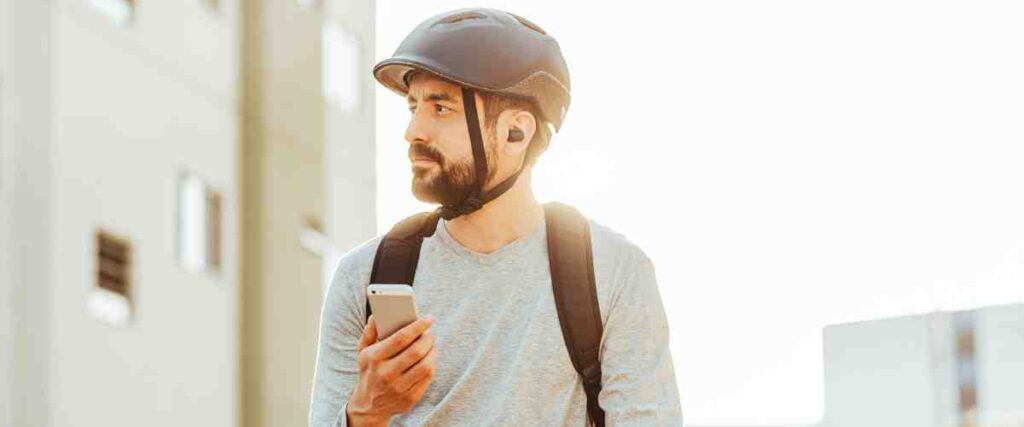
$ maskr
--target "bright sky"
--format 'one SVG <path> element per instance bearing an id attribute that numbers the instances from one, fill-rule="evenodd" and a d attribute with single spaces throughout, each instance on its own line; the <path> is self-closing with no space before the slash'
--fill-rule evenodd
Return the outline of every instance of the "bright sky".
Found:
<path id="1" fill-rule="evenodd" d="M 534 185 L 540 199 L 565 201 L 638 243 L 654 261 L 671 331 L 671 344 L 687 425 L 816 423 L 823 411 L 821 328 L 826 324 L 1024 300 L 1024 70 L 1024 4 L 1019 2 L 781 1 L 629 2 L 594 8 L 591 3 L 530 0 L 512 2 L 379 0 L 376 59 L 388 57 L 407 33 L 423 19 L 445 10 L 473 6 L 495 7 L 522 14 L 558 39 L 572 74 L 573 101 L 564 126 L 535 170 Z M 402 217 L 429 208 L 412 198 L 404 132 L 408 113 L 403 99 L 380 87 L 377 91 L 379 224 L 381 233 Z"/>

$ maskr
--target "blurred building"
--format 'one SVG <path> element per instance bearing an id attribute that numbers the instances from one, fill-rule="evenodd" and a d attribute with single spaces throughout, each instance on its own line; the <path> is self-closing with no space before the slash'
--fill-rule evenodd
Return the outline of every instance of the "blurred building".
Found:
<path id="1" fill-rule="evenodd" d="M 969 311 L 944 312 L 830 326 L 825 329 L 825 417 L 821 427 L 887 426 L 900 427 L 1024 427 L 1024 303 L 983 308 Z"/>
<path id="2" fill-rule="evenodd" d="M 322 293 L 321 257 L 365 241 L 375 233 L 372 67 L 374 47 L 374 1 L 242 0 L 0 0 L 0 305 L 0 426 L 192 425 L 197 426 L 296 426 L 306 422 Z"/>

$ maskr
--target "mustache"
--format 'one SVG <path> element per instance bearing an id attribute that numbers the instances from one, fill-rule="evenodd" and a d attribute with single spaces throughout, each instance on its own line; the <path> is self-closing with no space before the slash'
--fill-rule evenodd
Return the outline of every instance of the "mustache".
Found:
<path id="1" fill-rule="evenodd" d="M 409 146 L 409 157 L 424 157 L 444 165 L 444 156 L 438 151 L 434 147 L 420 144 L 414 144 Z"/>

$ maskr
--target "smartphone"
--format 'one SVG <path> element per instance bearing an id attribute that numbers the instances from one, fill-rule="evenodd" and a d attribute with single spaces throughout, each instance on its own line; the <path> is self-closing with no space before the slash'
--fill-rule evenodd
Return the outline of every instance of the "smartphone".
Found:
<path id="1" fill-rule="evenodd" d="M 416 306 L 414 293 L 411 286 L 403 284 L 370 284 L 367 289 L 367 295 L 377 327 L 378 341 L 382 340 L 419 318 Z"/>

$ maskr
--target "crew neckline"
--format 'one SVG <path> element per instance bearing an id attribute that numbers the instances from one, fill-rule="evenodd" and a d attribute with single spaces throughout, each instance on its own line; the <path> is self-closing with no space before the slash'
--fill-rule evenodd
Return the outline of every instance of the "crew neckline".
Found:
<path id="1" fill-rule="evenodd" d="M 447 228 L 447 221 L 441 218 L 437 227 L 435 235 L 444 247 L 460 256 L 472 259 L 483 264 L 493 264 L 512 255 L 521 251 L 531 243 L 536 241 L 546 236 L 546 219 L 541 221 L 533 230 L 506 244 L 489 253 L 483 253 L 475 251 L 464 246 L 452 237 Z"/>

